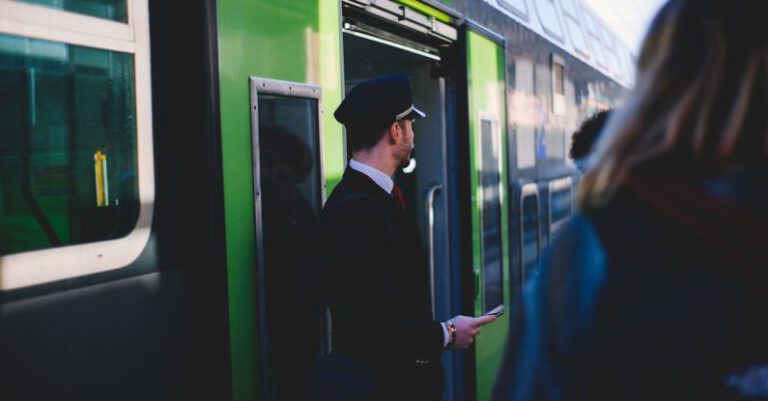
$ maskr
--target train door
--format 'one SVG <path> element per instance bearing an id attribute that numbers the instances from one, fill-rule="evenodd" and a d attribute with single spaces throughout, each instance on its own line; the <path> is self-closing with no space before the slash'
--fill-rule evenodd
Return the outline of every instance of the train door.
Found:
<path id="1" fill-rule="evenodd" d="M 389 22 L 373 14 L 383 12 L 372 5 L 364 9 L 350 7 L 344 8 L 343 47 L 343 59 L 345 88 L 347 92 L 360 82 L 374 77 L 397 72 L 406 73 L 410 78 L 414 95 L 414 104 L 427 114 L 427 118 L 414 122 L 415 146 L 410 164 L 397 172 L 394 178 L 406 198 L 407 209 L 413 219 L 418 222 L 430 268 L 434 319 L 443 321 L 460 312 L 451 289 L 453 270 L 450 246 L 450 206 L 447 184 L 450 178 L 447 145 L 448 133 L 452 124 L 447 111 L 452 101 L 447 93 L 450 84 L 443 66 L 443 56 L 446 48 L 452 45 L 452 41 L 435 41 L 434 37 L 422 36 L 404 29 L 395 14 Z M 454 354 L 444 352 L 443 363 L 446 374 L 446 388 L 444 399 L 454 399 Z M 398 8 L 405 15 L 416 16 L 406 7 L 398 4 Z M 386 2 L 377 2 L 378 6 L 384 6 Z"/>
<path id="2" fill-rule="evenodd" d="M 503 305 L 507 311 L 511 311 L 508 242 L 508 199 L 506 184 L 506 141 L 505 54 L 503 39 L 479 27 L 472 25 L 465 30 L 467 97 L 467 130 L 469 150 L 469 179 L 472 234 L 472 267 L 475 286 L 474 296 L 474 315 L 481 315 L 494 308 Z M 495 323 L 484 326 L 482 335 L 477 338 L 475 349 L 475 378 L 476 396 L 478 400 L 489 400 L 501 363 L 501 359 L 509 334 L 509 313 L 505 313 Z"/>
<path id="3" fill-rule="evenodd" d="M 326 350 L 327 341 L 324 310 L 318 305 L 319 271 L 312 261 L 315 254 L 313 246 L 322 202 L 325 198 L 321 167 L 321 128 L 320 86 L 251 77 L 252 134 L 254 161 L 254 194 L 256 213 L 260 327 L 261 365 L 267 367 L 260 373 L 263 398 L 267 400 L 301 400 L 302 380 L 306 378 L 317 360 Z"/>

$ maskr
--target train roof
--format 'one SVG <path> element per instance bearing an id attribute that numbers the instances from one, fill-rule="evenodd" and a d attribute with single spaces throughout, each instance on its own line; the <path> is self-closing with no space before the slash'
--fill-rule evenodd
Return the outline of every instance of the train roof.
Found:
<path id="1" fill-rule="evenodd" d="M 521 24 L 570 54 L 614 80 L 621 85 L 628 88 L 634 86 L 635 60 L 626 44 L 586 5 L 580 0 L 482 0 L 510 18 Z"/>

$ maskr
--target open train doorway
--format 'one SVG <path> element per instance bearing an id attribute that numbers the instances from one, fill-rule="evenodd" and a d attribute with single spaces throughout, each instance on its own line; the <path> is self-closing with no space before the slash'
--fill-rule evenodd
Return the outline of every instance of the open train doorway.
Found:
<path id="1" fill-rule="evenodd" d="M 414 122 L 414 148 L 409 165 L 398 170 L 394 178 L 395 183 L 402 189 L 407 205 L 407 211 L 418 224 L 423 239 L 424 253 L 430 266 L 431 286 L 434 319 L 441 321 L 449 319 L 458 307 L 451 290 L 451 278 L 452 274 L 449 231 L 449 198 L 445 187 L 449 181 L 447 131 L 450 127 L 447 110 L 451 103 L 446 90 L 448 84 L 439 49 L 377 29 L 363 30 L 361 24 L 352 26 L 346 22 L 343 37 L 344 80 L 346 93 L 359 83 L 371 78 L 394 73 L 404 73 L 409 76 L 414 95 L 414 104 L 428 116 Z M 456 372 L 455 368 L 461 365 L 451 353 L 444 353 L 443 360 L 446 376 L 446 389 L 443 400 L 453 399 Z"/>

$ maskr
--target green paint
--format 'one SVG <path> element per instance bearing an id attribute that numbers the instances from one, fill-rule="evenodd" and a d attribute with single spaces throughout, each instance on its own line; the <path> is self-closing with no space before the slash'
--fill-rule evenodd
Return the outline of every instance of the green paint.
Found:
<path id="1" fill-rule="evenodd" d="M 500 157 L 501 166 L 506 166 L 506 120 L 504 62 L 504 49 L 492 41 L 480 35 L 470 31 L 467 39 L 469 107 L 469 116 L 471 181 L 472 195 L 473 264 L 475 273 L 482 284 L 482 232 L 481 228 L 482 212 L 481 189 L 479 183 L 480 159 L 480 115 L 491 116 L 498 120 L 502 145 Z M 477 388 L 477 399 L 481 401 L 489 400 L 501 362 L 508 336 L 509 313 L 505 313 L 494 323 L 484 327 L 482 335 L 478 337 L 476 344 Z M 511 311 L 509 278 L 508 219 L 508 195 L 506 185 L 506 169 L 502 168 L 501 217 L 502 221 L 503 281 L 505 309 Z M 482 300 L 479 296 L 475 300 L 475 315 L 484 314 Z"/>
<path id="2" fill-rule="evenodd" d="M 453 18 L 449 15 L 435 8 L 421 2 L 417 0 L 394 0 L 397 2 L 407 6 L 425 15 L 435 17 L 439 21 L 449 24 L 453 22 Z"/>
<path id="3" fill-rule="evenodd" d="M 322 93 L 324 149 L 325 180 L 330 190 L 340 179 L 345 164 L 341 126 L 333 120 L 332 111 L 340 102 L 342 97 L 339 4 L 328 0 L 307 0 L 286 2 L 282 0 L 228 0 L 217 2 L 219 39 L 220 99 L 222 146 L 224 166 L 225 233 L 226 237 L 233 399 L 237 401 L 256 400 L 259 393 L 257 298 L 253 182 L 252 168 L 253 164 L 251 133 L 249 77 L 253 76 L 322 85 Z"/>

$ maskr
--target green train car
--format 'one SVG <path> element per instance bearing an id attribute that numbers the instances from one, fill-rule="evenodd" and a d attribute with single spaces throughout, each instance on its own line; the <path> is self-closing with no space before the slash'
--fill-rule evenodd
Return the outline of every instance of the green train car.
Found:
<path id="1" fill-rule="evenodd" d="M 479 315 L 502 304 L 508 312 L 484 331 L 470 351 L 445 353 L 446 387 L 443 400 L 490 400 L 523 286 L 535 271 L 539 255 L 552 233 L 573 210 L 572 192 L 580 174 L 567 155 L 571 134 L 592 112 L 620 104 L 633 76 L 633 61 L 626 47 L 578 0 L 196 0 L 181 2 L 137 0 L 0 0 L 0 393 L 3 400 L 290 400 L 291 375 L 329 350 L 334 327 L 313 294 L 312 233 L 325 198 L 340 180 L 348 159 L 344 129 L 331 116 L 347 90 L 367 78 L 402 71 L 411 77 L 417 105 L 429 115 L 417 125 L 412 163 L 395 177 L 421 230 L 430 267 L 435 319 L 444 320 L 458 314 Z"/>

